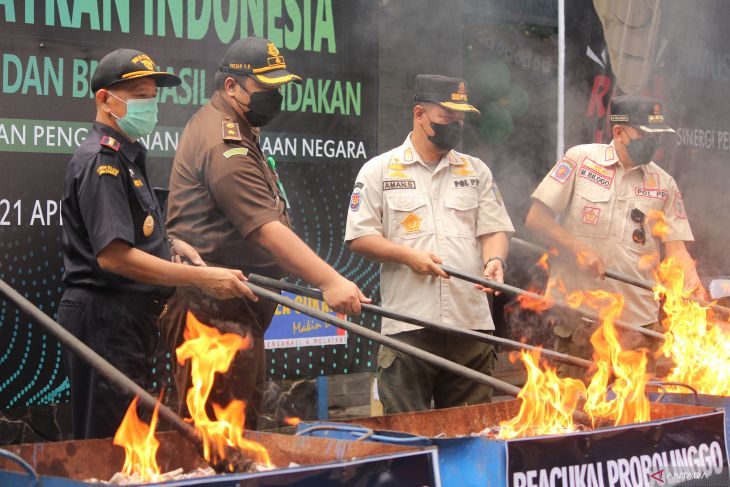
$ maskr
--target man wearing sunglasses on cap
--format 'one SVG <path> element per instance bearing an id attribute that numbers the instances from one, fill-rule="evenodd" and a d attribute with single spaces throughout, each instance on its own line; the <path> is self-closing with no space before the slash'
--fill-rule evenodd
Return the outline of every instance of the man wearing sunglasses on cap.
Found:
<path id="1" fill-rule="evenodd" d="M 551 284 L 560 277 L 568 291 L 601 289 L 622 295 L 625 301 L 621 319 L 630 324 L 663 331 L 658 322 L 658 305 L 651 292 L 613 279 L 603 279 L 606 268 L 638 279 L 653 280 L 652 269 L 662 258 L 675 257 L 684 266 L 686 287 L 704 298 L 705 291 L 684 243 L 694 241 L 681 195 L 674 178 L 652 161 L 664 138 L 676 132 L 665 123 L 661 101 L 648 97 L 627 95 L 613 98 L 610 117 L 613 139 L 609 144 L 587 144 L 570 148 L 532 194 L 533 203 L 526 218 L 526 227 L 537 234 L 545 243 L 558 249 L 566 261 L 555 260 L 551 269 Z M 554 328 L 556 351 L 591 359 L 592 349 L 589 339 L 598 324 L 585 321 L 571 313 L 565 313 Z M 656 349 L 658 342 L 637 333 L 621 331 L 624 347 Z M 583 377 L 585 370 L 559 363 L 558 372 L 564 376 Z M 657 221 L 656 212 L 661 212 L 667 224 L 666 232 L 656 236 L 652 230 Z M 575 260 L 583 273 L 575 271 Z"/>
<path id="2" fill-rule="evenodd" d="M 178 76 L 158 70 L 153 60 L 143 52 L 131 49 L 118 49 L 101 58 L 91 82 L 96 104 L 96 118 L 87 137 L 71 158 L 65 178 L 62 211 L 63 221 L 64 292 L 59 306 L 58 322 L 140 386 L 149 390 L 153 387 L 152 363 L 158 335 L 157 320 L 175 286 L 188 286 L 220 298 L 243 297 L 257 299 L 244 283 L 242 271 L 198 265 L 194 266 L 179 263 L 180 257 L 202 264 L 196 251 L 182 240 L 170 242 L 165 229 L 160 204 L 147 178 L 146 149 L 138 140 L 152 132 L 157 122 L 157 88 L 180 85 Z M 75 439 L 113 437 L 132 398 L 68 351 L 64 350 L 65 367 L 71 382 L 72 419 Z"/>

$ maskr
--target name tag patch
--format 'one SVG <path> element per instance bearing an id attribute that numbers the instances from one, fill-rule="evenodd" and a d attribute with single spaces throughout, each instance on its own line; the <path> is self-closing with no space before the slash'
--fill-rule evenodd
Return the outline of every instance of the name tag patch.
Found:
<path id="1" fill-rule="evenodd" d="M 383 190 L 386 191 L 390 190 L 409 189 L 416 189 L 416 184 L 414 180 L 387 180 L 383 182 Z"/>
<path id="2" fill-rule="evenodd" d="M 636 187 L 635 192 L 636 196 L 666 200 L 669 191 L 665 190 L 655 189 L 643 188 Z"/>
<path id="3" fill-rule="evenodd" d="M 598 173 L 590 168 L 585 166 L 582 166 L 579 171 L 579 176 L 592 182 L 607 189 L 611 187 L 613 179 Z"/>
<path id="4" fill-rule="evenodd" d="M 479 178 L 468 178 L 466 179 L 462 179 L 454 180 L 453 183 L 455 188 L 476 187 L 480 186 L 480 182 Z"/>

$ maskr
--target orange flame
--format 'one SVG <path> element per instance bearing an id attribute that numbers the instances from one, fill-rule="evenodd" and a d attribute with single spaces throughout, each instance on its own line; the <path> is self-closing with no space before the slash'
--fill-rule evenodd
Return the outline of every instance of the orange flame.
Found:
<path id="1" fill-rule="evenodd" d="M 647 222 L 651 229 L 652 236 L 663 239 L 668 236 L 671 229 L 670 225 L 666 222 L 665 214 L 660 210 L 650 209 L 647 214 Z"/>
<path id="2" fill-rule="evenodd" d="M 137 475 L 141 483 L 157 481 L 161 472 L 156 460 L 156 456 L 159 446 L 159 442 L 154 435 L 157 424 L 160 399 L 155 407 L 149 426 L 140 420 L 137 414 L 138 397 L 134 397 L 113 439 L 113 444 L 125 448 L 125 461 L 121 472 L 127 475 Z"/>
<path id="3" fill-rule="evenodd" d="M 216 329 L 203 324 L 189 311 L 187 317 L 187 324 L 184 334 L 185 342 L 175 350 L 180 364 L 191 361 L 192 386 L 187 392 L 186 403 L 196 429 L 201 433 L 204 443 L 203 447 L 205 460 L 209 462 L 217 462 L 226 458 L 226 447 L 243 450 L 250 454 L 256 462 L 271 466 L 271 462 L 267 451 L 262 445 L 244 438 L 245 402 L 233 400 L 225 408 L 213 403 L 214 420 L 210 418 L 205 408 L 212 389 L 216 372 L 222 374 L 227 372 L 233 359 L 238 351 L 250 348 L 252 344 L 249 336 L 244 337 L 232 333 L 222 334 Z"/>
<path id="4" fill-rule="evenodd" d="M 663 322 L 666 340 L 659 352 L 665 356 L 671 358 L 675 365 L 666 380 L 687 384 L 704 394 L 730 396 L 730 333 L 721 326 L 713 325 L 708 318 L 708 309 L 691 299 L 692 290 L 685 290 L 683 267 L 672 257 L 661 263 L 656 274 L 657 285 L 655 291 L 655 298 L 665 297 L 664 309 L 666 316 Z M 688 392 L 684 388 L 676 388 L 676 392 Z"/>
<path id="5" fill-rule="evenodd" d="M 284 423 L 291 426 L 295 426 L 301 423 L 301 419 L 298 417 L 291 417 L 287 416 L 285 417 L 284 418 Z"/>
<path id="6" fill-rule="evenodd" d="M 585 390 L 585 386 L 580 380 L 569 378 L 559 378 L 554 369 L 544 364 L 544 370 L 540 368 L 540 350 L 526 351 L 520 351 L 520 357 L 527 370 L 527 381 L 517 397 L 522 400 L 519 413 L 515 417 L 508 421 L 501 422 L 498 438 L 505 439 L 528 436 L 559 434 L 575 430 L 572 413 L 577 409 L 579 399 Z"/>
<path id="7" fill-rule="evenodd" d="M 535 265 L 540 268 L 547 272 L 548 270 L 549 272 L 549 262 L 548 264 L 549 257 L 549 253 L 545 252 L 536 263 Z"/>
<path id="8" fill-rule="evenodd" d="M 603 291 L 574 292 L 567 295 L 565 300 L 573 308 L 586 307 L 598 310 L 602 324 L 591 337 L 597 369 L 592 376 L 588 387 L 576 379 L 558 377 L 554 369 L 545 364 L 539 365 L 539 352 L 521 352 L 521 358 L 528 372 L 527 381 L 517 397 L 523 400 L 518 415 L 509 421 L 501 423 L 500 438 L 510 438 L 533 435 L 566 433 L 575 430 L 573 414 L 577 411 L 580 403 L 584 398 L 582 409 L 595 424 L 598 418 L 611 420 L 615 426 L 650 420 L 649 400 L 643 392 L 649 377 L 646 373 L 647 359 L 645 350 L 636 351 L 623 349 L 614 325 L 623 310 L 623 297 Z M 609 400 L 607 392 L 611 378 L 615 378 L 611 388 L 615 398 Z M 560 281 L 555 286 L 562 291 L 566 291 Z"/>
<path id="9" fill-rule="evenodd" d="M 602 325 L 591 335 L 591 343 L 594 349 L 594 359 L 597 369 L 591 379 L 586 392 L 586 403 L 583 409 L 595 423 L 596 418 L 606 418 L 612 420 L 615 426 L 647 421 L 651 418 L 649 401 L 645 393 L 645 387 L 649 377 L 646 372 L 647 362 L 647 350 L 623 350 L 614 322 L 619 318 L 623 309 L 623 296 L 602 291 L 594 291 L 586 293 L 572 293 L 573 297 L 571 306 L 585 304 L 589 307 L 598 310 Z M 611 389 L 616 398 L 608 400 L 607 393 L 612 375 L 614 379 Z"/>

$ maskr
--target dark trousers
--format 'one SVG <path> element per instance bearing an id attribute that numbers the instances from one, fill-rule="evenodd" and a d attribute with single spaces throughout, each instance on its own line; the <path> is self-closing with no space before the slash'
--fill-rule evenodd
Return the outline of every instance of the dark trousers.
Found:
<path id="1" fill-rule="evenodd" d="M 457 374 L 450 372 L 398 351 L 381 346 L 378 355 L 378 392 L 386 414 L 425 410 L 430 409 L 432 398 L 436 409 L 491 402 L 492 388 Z M 486 343 L 427 330 L 417 330 L 390 335 L 390 337 L 483 373 L 489 375 L 493 372 L 496 355 L 494 347 Z"/>
<path id="2" fill-rule="evenodd" d="M 191 288 L 179 288 L 168 302 L 168 311 L 160 322 L 166 347 L 173 356 L 175 381 L 177 389 L 177 404 L 173 404 L 183 417 L 188 416 L 186 404 L 186 395 L 191 385 L 189 362 L 183 365 L 176 361 L 175 349 L 183 343 L 183 332 L 185 328 L 187 312 L 191 311 L 199 321 L 208 326 L 216 328 L 222 333 L 235 333 L 243 336 L 250 335 L 252 339 L 252 348 L 237 352 L 227 374 L 216 374 L 215 383 L 208 402 L 209 415 L 213 418 L 211 404 L 217 404 L 225 407 L 233 398 L 247 402 L 246 413 L 246 429 L 256 429 L 257 416 L 260 410 L 266 374 L 264 335 L 276 308 L 276 303 L 261 299 L 257 303 L 244 298 L 238 299 L 218 300 Z"/>
<path id="3" fill-rule="evenodd" d="M 157 319 L 163 305 L 152 301 L 149 297 L 141 296 L 134 298 L 100 294 L 83 289 L 70 288 L 65 291 L 60 303 L 58 313 L 58 322 L 69 331 L 138 385 L 148 391 L 152 390 L 152 364 L 158 335 Z M 71 391 L 73 436 L 77 439 L 105 438 L 113 437 L 120 424 L 133 397 L 105 378 L 92 367 L 65 348 L 63 354 L 66 371 L 70 379 Z"/>

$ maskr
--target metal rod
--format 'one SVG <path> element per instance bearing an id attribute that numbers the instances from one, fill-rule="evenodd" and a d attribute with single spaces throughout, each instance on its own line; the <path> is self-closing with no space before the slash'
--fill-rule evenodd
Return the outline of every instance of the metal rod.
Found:
<path id="1" fill-rule="evenodd" d="M 489 386 L 511 396 L 516 397 L 520 391 L 518 387 L 443 358 L 392 338 L 375 331 L 302 304 L 264 288 L 249 281 L 247 285 L 256 295 L 330 324 L 388 347 L 419 359 L 453 373 Z"/>
<path id="2" fill-rule="evenodd" d="M 488 343 L 497 344 L 517 350 L 539 350 L 543 356 L 560 362 L 590 369 L 595 364 L 591 361 L 554 351 L 507 339 L 470 330 L 458 328 L 444 324 L 430 321 L 407 314 L 394 311 L 377 305 L 362 303 L 361 306 L 364 311 L 411 324 L 449 334 Z M 322 299 L 322 293 L 319 289 L 315 289 L 284 282 L 255 274 L 250 274 L 248 278 L 249 282 L 263 286 L 277 289 L 317 299 Z"/>
<path id="3" fill-rule="evenodd" d="M 451 276 L 457 278 L 503 292 L 511 294 L 524 296 L 537 301 L 542 301 L 561 308 L 570 309 L 589 319 L 599 322 L 602 321 L 597 315 L 580 310 L 576 310 L 563 303 L 547 299 L 546 297 L 539 294 L 527 291 L 520 288 L 491 280 L 478 276 L 471 275 L 445 265 L 440 265 L 441 269 Z M 625 329 L 631 330 L 659 340 L 665 340 L 664 335 L 652 330 L 632 325 L 617 319 L 614 324 Z"/>
<path id="4" fill-rule="evenodd" d="M 604 273 L 606 277 L 649 291 L 653 291 L 657 283 L 633 277 L 607 268 Z M 704 307 L 707 307 L 718 313 L 723 313 L 726 319 L 730 318 L 730 308 L 698 298 L 691 299 Z M 544 253 L 549 251 L 540 246 L 516 237 L 511 239 L 511 242 L 522 246 L 538 253 Z M 562 259 L 563 262 L 568 259 Z"/>
<path id="5" fill-rule="evenodd" d="M 39 324 L 75 354 L 98 372 L 117 386 L 131 394 L 139 397 L 140 403 L 151 409 L 155 407 L 158 400 L 121 372 L 93 350 L 73 335 L 7 284 L 4 280 L 0 279 L 0 293 L 4 295 L 35 322 Z M 159 411 L 160 416 L 166 420 L 185 438 L 193 442 L 196 446 L 200 444 L 201 440 L 194 428 L 189 424 L 185 422 L 167 406 L 160 404 Z"/>

